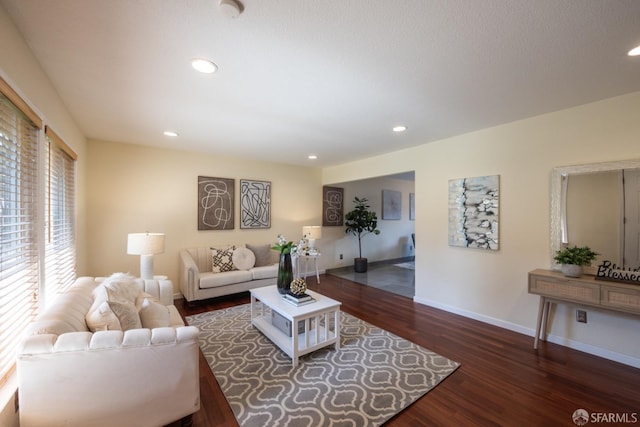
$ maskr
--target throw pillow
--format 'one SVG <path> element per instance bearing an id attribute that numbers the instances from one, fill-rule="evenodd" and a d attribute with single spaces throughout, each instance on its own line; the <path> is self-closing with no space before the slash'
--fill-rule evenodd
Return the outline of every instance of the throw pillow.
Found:
<path id="1" fill-rule="evenodd" d="M 255 267 L 260 267 L 270 265 L 274 263 L 271 260 L 271 246 L 268 244 L 260 245 L 256 245 L 246 244 L 246 247 L 254 253 L 255 257 Z"/>
<path id="2" fill-rule="evenodd" d="M 226 249 L 221 249 L 211 248 L 212 262 L 212 272 L 217 273 L 231 271 L 234 269 L 233 260 L 232 262 L 233 251 L 235 250 L 235 246 L 232 246 Z"/>
<path id="3" fill-rule="evenodd" d="M 151 295 L 151 294 L 144 292 L 140 292 L 137 297 L 135 303 L 136 309 L 137 309 L 139 313 L 141 309 L 145 299 L 148 299 L 154 302 L 158 302 L 159 304 L 159 300 Z"/>
<path id="4" fill-rule="evenodd" d="M 148 298 L 145 298 L 142 304 L 139 314 L 142 326 L 142 327 L 147 328 L 166 327 L 170 326 L 170 313 L 169 308 Z"/>
<path id="5" fill-rule="evenodd" d="M 91 332 L 110 330 L 121 330 L 121 326 L 117 317 L 109 306 L 108 302 L 104 299 L 99 305 L 88 312 L 85 318 L 88 327 Z"/>
<path id="6" fill-rule="evenodd" d="M 254 253 L 250 250 L 246 248 L 241 247 L 234 250 L 232 257 L 233 265 L 239 270 L 248 270 L 254 267 L 255 261 L 255 257 Z"/>
<path id="7" fill-rule="evenodd" d="M 107 278 L 103 283 L 104 287 L 107 288 L 109 300 L 114 301 L 118 300 L 130 302 L 135 304 L 136 298 L 140 291 L 140 286 L 135 277 L 125 273 L 116 273 Z"/>
<path id="8" fill-rule="evenodd" d="M 129 302 L 121 302 L 109 301 L 108 304 L 111 309 L 119 320 L 121 327 L 123 331 L 142 328 L 140 317 L 138 313 L 134 304 Z"/>

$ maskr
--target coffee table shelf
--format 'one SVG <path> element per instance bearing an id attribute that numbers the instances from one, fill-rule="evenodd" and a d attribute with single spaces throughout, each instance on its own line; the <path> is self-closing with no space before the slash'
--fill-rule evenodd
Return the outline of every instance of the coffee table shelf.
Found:
<path id="1" fill-rule="evenodd" d="M 307 292 L 317 301 L 297 307 L 283 300 L 275 285 L 251 290 L 251 323 L 292 359 L 293 367 L 296 367 L 300 356 L 330 345 L 334 345 L 336 349 L 340 349 L 340 302 L 309 290 Z M 290 336 L 272 324 L 273 311 L 289 321 L 291 329 Z M 299 322 L 303 322 L 303 330 L 298 333 Z"/>

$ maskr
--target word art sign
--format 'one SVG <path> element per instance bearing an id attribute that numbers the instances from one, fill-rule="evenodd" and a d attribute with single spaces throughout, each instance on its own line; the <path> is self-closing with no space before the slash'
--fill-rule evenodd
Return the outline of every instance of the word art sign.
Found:
<path id="1" fill-rule="evenodd" d="M 614 263 L 604 260 L 597 268 L 595 279 L 616 281 L 636 284 L 640 285 L 640 269 L 621 269 Z"/>

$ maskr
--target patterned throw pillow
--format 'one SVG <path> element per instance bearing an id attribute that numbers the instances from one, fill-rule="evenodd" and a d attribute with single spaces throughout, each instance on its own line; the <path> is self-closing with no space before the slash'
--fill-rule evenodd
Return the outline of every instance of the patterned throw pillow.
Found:
<path id="1" fill-rule="evenodd" d="M 217 273 L 231 271 L 235 269 L 232 258 L 235 247 L 236 246 L 232 246 L 226 249 L 221 249 L 211 248 L 212 262 L 212 272 Z"/>

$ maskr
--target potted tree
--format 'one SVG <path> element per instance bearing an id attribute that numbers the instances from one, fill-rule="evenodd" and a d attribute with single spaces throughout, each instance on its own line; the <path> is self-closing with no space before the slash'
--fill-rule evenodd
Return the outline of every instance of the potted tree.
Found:
<path id="1" fill-rule="evenodd" d="M 565 276 L 572 277 L 580 277 L 583 271 L 583 267 L 591 265 L 591 263 L 599 254 L 593 251 L 587 246 L 581 247 L 576 246 L 572 247 L 566 247 L 557 251 L 554 260 L 559 264 L 561 264 L 561 270 Z"/>
<path id="2" fill-rule="evenodd" d="M 356 272 L 366 272 L 368 268 L 368 259 L 362 257 L 362 248 L 361 241 L 364 236 L 371 233 L 377 235 L 381 233 L 377 228 L 377 216 L 375 212 L 371 211 L 366 198 L 362 198 L 354 197 L 355 208 L 345 215 L 345 224 L 346 228 L 345 233 L 352 234 L 358 238 L 359 257 L 354 259 L 354 268 Z"/>

